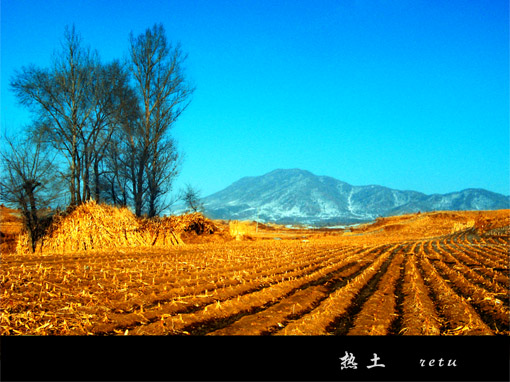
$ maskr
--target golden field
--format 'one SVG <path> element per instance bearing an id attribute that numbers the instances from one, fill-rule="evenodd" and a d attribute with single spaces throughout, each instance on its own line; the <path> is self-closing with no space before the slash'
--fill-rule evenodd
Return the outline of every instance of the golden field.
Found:
<path id="1" fill-rule="evenodd" d="M 0 273 L 1 312 L 0 335 L 391 335 L 509 335 L 509 210 L 424 213 L 377 219 L 376 223 L 361 225 L 347 230 L 286 229 L 280 226 L 250 222 L 213 222 L 200 216 L 160 219 L 156 221 L 135 220 L 129 212 L 106 206 L 89 204 L 57 221 L 35 253 L 26 252 L 26 238 L 16 232 L 20 226 L 13 211 L 2 207 L 2 265 Z"/>

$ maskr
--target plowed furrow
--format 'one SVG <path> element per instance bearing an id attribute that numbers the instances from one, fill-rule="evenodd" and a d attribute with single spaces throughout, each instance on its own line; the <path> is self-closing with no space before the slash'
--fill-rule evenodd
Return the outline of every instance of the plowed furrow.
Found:
<path id="1" fill-rule="evenodd" d="M 478 287 L 470 282 L 461 274 L 451 269 L 441 261 L 434 262 L 433 267 L 458 295 L 474 307 L 477 312 L 484 322 L 496 332 L 503 330 L 506 331 L 510 324 L 510 311 L 504 306 L 503 301 L 499 299 L 497 294 L 490 293 L 483 289 Z"/>
<path id="2" fill-rule="evenodd" d="M 434 306 L 433 302 L 429 296 L 429 292 L 419 271 L 417 265 L 417 256 L 423 243 L 418 243 L 414 250 L 413 254 L 407 257 L 405 265 L 405 271 L 403 289 L 404 298 L 403 305 L 403 317 L 402 328 L 399 333 L 406 335 L 439 335 L 441 331 L 441 320 Z"/>
<path id="3" fill-rule="evenodd" d="M 240 281 L 235 284 L 221 287 L 218 285 L 210 289 L 202 290 L 195 290 L 195 294 L 185 294 L 183 290 L 179 289 L 176 292 L 150 298 L 150 305 L 144 306 L 140 305 L 137 311 L 130 313 L 108 315 L 108 319 L 112 323 L 102 323 L 95 328 L 96 333 L 105 333 L 121 329 L 132 329 L 138 325 L 142 325 L 155 322 L 162 316 L 181 314 L 191 314 L 204 308 L 211 304 L 219 304 L 234 297 L 237 297 L 256 292 L 287 280 L 296 279 L 311 272 L 312 273 L 331 266 L 336 266 L 337 259 L 333 258 L 318 265 L 314 263 L 306 265 L 292 271 L 287 271 L 280 273 L 274 273 L 274 270 L 267 271 L 268 276 L 248 282 L 242 282 Z"/>
<path id="4" fill-rule="evenodd" d="M 489 335 L 493 334 L 492 330 L 486 325 L 473 308 L 466 300 L 455 292 L 437 272 L 427 257 L 424 256 L 420 258 L 420 265 L 426 279 L 432 291 L 434 300 L 435 300 L 442 314 L 447 320 L 448 329 L 444 334 L 483 335 Z"/>
<path id="5" fill-rule="evenodd" d="M 343 261 L 338 263 L 306 275 L 300 278 L 296 278 L 282 282 L 260 290 L 240 296 L 234 297 L 222 302 L 213 303 L 194 313 L 188 314 L 179 314 L 162 320 L 162 323 L 152 323 L 148 325 L 135 328 L 133 334 L 160 334 L 161 331 L 175 334 L 197 330 L 204 333 L 204 324 L 207 328 L 211 322 L 215 321 L 213 330 L 218 329 L 218 325 L 221 327 L 229 324 L 231 319 L 236 320 L 246 314 L 256 312 L 264 309 L 292 293 L 299 288 L 304 285 L 319 279 L 324 276 L 341 268 L 352 261 L 351 257 L 346 257 Z M 359 256 L 358 253 L 352 256 Z M 221 320 L 225 320 L 221 325 Z"/>
<path id="6" fill-rule="evenodd" d="M 246 315 L 223 329 L 214 331 L 211 335 L 247 335 L 268 334 L 276 332 L 288 321 L 304 315 L 313 309 L 331 293 L 335 290 L 343 286 L 363 271 L 373 259 L 373 253 L 364 254 L 362 259 L 351 263 L 335 272 L 324 276 L 319 279 L 306 284 L 301 287 L 294 293 L 268 308 L 254 314 Z"/>
<path id="7" fill-rule="evenodd" d="M 469 279 L 471 283 L 475 284 L 477 287 L 482 288 L 485 292 L 490 294 L 497 298 L 499 298 L 502 304 L 508 307 L 509 303 L 510 292 L 492 279 L 489 279 L 477 273 L 463 263 L 459 261 L 451 249 L 447 244 L 441 243 L 440 244 L 439 252 L 442 257 L 443 263 L 449 267 L 451 271 L 456 271 L 464 278 Z"/>
<path id="8" fill-rule="evenodd" d="M 397 245 L 386 250 L 368 267 L 361 273 L 344 286 L 338 289 L 332 293 L 313 310 L 300 318 L 291 322 L 276 334 L 282 335 L 293 334 L 310 334 L 314 335 L 327 333 L 338 329 L 338 317 L 343 318 L 349 316 L 348 309 L 358 309 L 357 305 L 363 302 L 370 296 L 378 281 L 390 263 L 399 245 Z M 374 278 L 380 270 L 381 271 L 378 276 Z M 361 293 L 364 288 L 366 293 Z"/>
<path id="9" fill-rule="evenodd" d="M 353 327 L 349 330 L 348 335 L 384 335 L 388 334 L 390 327 L 396 319 L 398 315 L 396 311 L 396 288 L 398 280 L 401 274 L 401 268 L 404 257 L 404 250 L 400 249 L 392 260 L 386 271 L 377 284 L 377 289 L 362 306 L 362 308 L 354 320 Z"/>

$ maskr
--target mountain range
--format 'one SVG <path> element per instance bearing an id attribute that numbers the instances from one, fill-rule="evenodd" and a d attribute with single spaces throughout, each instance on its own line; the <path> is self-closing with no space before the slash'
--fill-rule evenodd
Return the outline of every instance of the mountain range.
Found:
<path id="1" fill-rule="evenodd" d="M 401 191 L 378 185 L 354 186 L 328 176 L 317 176 L 306 170 L 294 169 L 278 169 L 261 176 L 242 178 L 224 189 L 202 199 L 206 215 L 214 219 L 254 220 L 284 224 L 307 224 L 319 226 L 338 224 L 349 224 L 370 221 L 380 216 L 389 216 L 407 213 L 447 210 L 489 210 L 510 208 L 510 197 L 482 189 L 467 189 L 453 193 L 428 195 L 414 191 Z"/>

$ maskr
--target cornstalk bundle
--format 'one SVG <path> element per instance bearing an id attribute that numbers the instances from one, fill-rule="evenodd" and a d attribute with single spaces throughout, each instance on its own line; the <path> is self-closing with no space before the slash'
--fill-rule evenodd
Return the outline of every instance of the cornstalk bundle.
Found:
<path id="1" fill-rule="evenodd" d="M 147 219 L 141 221 L 141 226 L 139 231 L 144 238 L 146 244 L 152 246 L 160 246 L 179 245 L 184 243 L 178 234 L 176 234 L 175 229 L 167 220 L 167 218 L 160 218 L 151 220 Z"/>
<path id="2" fill-rule="evenodd" d="M 189 214 L 164 218 L 162 220 L 166 221 L 168 225 L 178 232 L 194 232 L 198 235 L 205 234 L 211 234 L 218 231 L 217 227 L 209 220 L 200 213 L 197 212 Z"/>
<path id="3" fill-rule="evenodd" d="M 223 232 L 210 220 L 206 218 L 200 213 L 185 214 L 187 215 L 173 216 L 153 219 L 145 221 L 143 230 L 150 244 L 158 246 L 172 245 L 186 243 L 207 242 L 213 240 L 228 240 L 231 238 Z"/>
<path id="4" fill-rule="evenodd" d="M 108 249 L 120 247 L 136 247 L 176 245 L 183 244 L 178 233 L 180 229 L 184 231 L 193 225 L 194 218 L 186 216 L 182 217 L 157 219 L 151 220 L 137 218 L 128 208 L 119 208 L 90 201 L 81 205 L 67 215 L 56 215 L 46 234 L 37 245 L 36 252 L 62 253 L 94 249 Z M 22 233 L 18 241 L 17 252 L 21 254 L 29 252 L 29 239 L 27 233 Z M 208 226 L 203 215 L 201 220 L 197 216 L 194 224 L 204 228 Z"/>
<path id="5" fill-rule="evenodd" d="M 235 220 L 229 222 L 229 232 L 231 236 L 236 238 L 236 240 L 241 240 L 244 238 L 250 236 L 247 234 L 251 233 L 255 233 L 255 228 L 250 222 L 244 221 L 239 221 Z"/>

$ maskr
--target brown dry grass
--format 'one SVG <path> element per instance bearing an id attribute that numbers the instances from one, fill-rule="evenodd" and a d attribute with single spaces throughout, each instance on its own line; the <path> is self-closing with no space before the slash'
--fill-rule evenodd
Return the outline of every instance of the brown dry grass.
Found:
<path id="1" fill-rule="evenodd" d="M 504 227 L 510 225 L 510 210 L 498 210 L 494 211 L 444 211 L 424 213 L 409 214 L 391 217 L 379 218 L 373 224 L 365 224 L 353 229 L 351 233 L 347 233 L 347 235 L 368 237 L 369 236 L 376 240 L 389 241 L 400 241 L 411 240 L 435 237 L 448 234 L 468 228 L 473 227 L 480 231 L 487 231 L 491 229 Z"/>
<path id="2" fill-rule="evenodd" d="M 272 224 L 262 224 L 250 221 L 231 221 L 229 227 L 231 235 L 241 240 L 252 239 L 250 240 L 285 239 L 340 242 L 361 244 L 366 247 L 383 243 L 390 243 L 437 237 L 474 227 L 480 234 L 491 230 L 506 229 L 510 226 L 510 210 L 497 210 L 495 211 L 439 211 L 378 218 L 375 222 L 367 223 L 345 229 L 308 229 L 304 228 L 290 229 L 282 225 Z M 221 221 L 215 221 L 216 224 L 228 224 Z"/>

